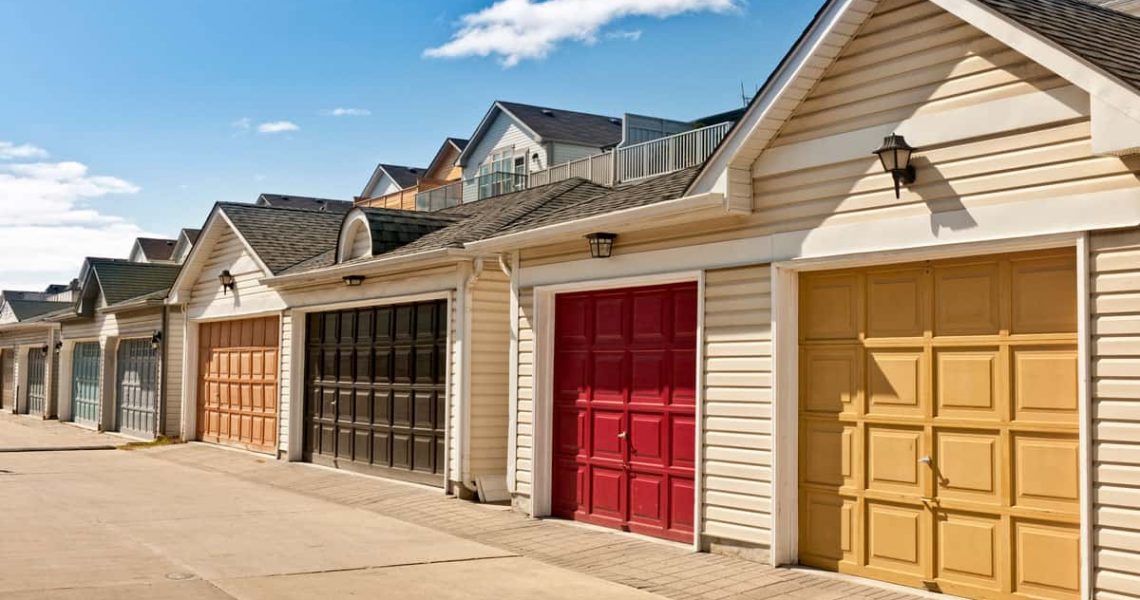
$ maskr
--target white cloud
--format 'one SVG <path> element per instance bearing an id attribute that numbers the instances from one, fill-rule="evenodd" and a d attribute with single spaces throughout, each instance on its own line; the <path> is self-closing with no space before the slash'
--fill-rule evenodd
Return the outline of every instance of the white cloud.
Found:
<path id="1" fill-rule="evenodd" d="M 624 17 L 645 16 L 664 18 L 690 12 L 709 11 L 723 13 L 739 8 L 741 0 L 544 0 L 499 0 L 489 7 L 461 17 L 459 30 L 446 44 L 425 50 L 424 56 L 438 58 L 499 55 L 505 67 L 516 66 L 521 60 L 544 58 L 563 41 L 596 43 L 600 28 Z"/>
<path id="2" fill-rule="evenodd" d="M 243 117 L 232 122 L 231 125 L 234 128 L 240 130 L 249 130 L 252 125 L 252 120 L 248 117 Z"/>
<path id="3" fill-rule="evenodd" d="M 265 134 L 272 134 L 300 130 L 299 126 L 289 121 L 275 121 L 262 123 L 257 126 L 258 133 Z"/>
<path id="4" fill-rule="evenodd" d="M 11 142 L 5 141 L 0 141 L 0 158 L 1 160 L 46 158 L 49 154 L 45 150 L 36 146 L 28 144 L 17 145 Z"/>
<path id="5" fill-rule="evenodd" d="M 139 186 L 118 177 L 90 174 L 87 165 L 72 161 L 56 162 L 29 162 L 0 165 L 0 289 L 41 289 L 52 283 L 65 283 L 76 276 L 84 256 L 125 256 L 134 238 L 147 234 L 139 226 L 122 218 L 104 214 L 92 202 L 111 196 L 134 194 L 140 190 Z"/>
<path id="6" fill-rule="evenodd" d="M 633 41 L 638 41 L 642 34 L 642 30 L 615 30 L 605 34 L 607 39 L 615 39 Z"/>
<path id="7" fill-rule="evenodd" d="M 321 112 L 325 115 L 337 117 L 348 116 L 369 116 L 372 114 L 370 110 L 361 108 L 350 108 L 338 107 L 333 109 Z"/>

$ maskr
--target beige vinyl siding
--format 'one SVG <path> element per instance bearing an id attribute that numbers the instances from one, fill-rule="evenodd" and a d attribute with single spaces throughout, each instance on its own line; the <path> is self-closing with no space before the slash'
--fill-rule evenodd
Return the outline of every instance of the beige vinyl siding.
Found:
<path id="1" fill-rule="evenodd" d="M 530 498 L 532 491 L 532 463 L 534 456 L 533 429 L 534 417 L 534 373 L 535 339 L 533 327 L 534 319 L 534 296 L 533 289 L 519 289 L 519 297 L 517 395 L 516 461 L 514 466 L 516 479 L 514 493 L 522 499 Z"/>
<path id="2" fill-rule="evenodd" d="M 1135 177 L 1120 158 L 1092 156 L 1086 95 L 1037 64 L 927 1 L 884 1 L 781 130 L 769 149 L 753 164 L 755 223 L 770 231 L 805 229 L 825 224 L 953 210 L 1021 200 L 1040 199 L 1135 186 Z M 871 152 L 882 139 L 871 133 L 934 115 L 947 138 L 916 153 L 917 183 L 903 188 L 901 201 L 895 198 L 893 183 Z M 1066 118 L 996 135 L 993 128 L 980 135 L 956 134 L 955 121 L 962 122 L 962 131 L 976 130 L 979 115 L 959 110 L 983 108 L 1000 101 L 1024 99 L 1026 111 L 1032 111 L 1031 98 L 1046 94 L 1075 98 L 1085 104 Z M 835 148 L 845 158 L 816 165 L 810 156 L 819 148 Z M 910 140 L 920 146 L 929 129 L 917 128 Z"/>
<path id="3" fill-rule="evenodd" d="M 703 535 L 712 537 L 768 546 L 771 539 L 771 416 L 772 354 L 770 284 L 770 268 L 766 265 L 709 271 L 705 273 L 704 318 L 703 486 Z"/>
<path id="4" fill-rule="evenodd" d="M 475 285 L 471 295 L 471 337 L 469 431 L 470 438 L 467 469 L 471 478 L 483 476 L 504 476 L 507 468 L 509 394 L 510 304 L 510 281 L 502 272 L 488 265 Z"/>
<path id="5" fill-rule="evenodd" d="M 211 245 L 210 250 L 193 284 L 188 300 L 187 314 L 190 319 L 209 318 L 238 318 L 245 315 L 262 314 L 286 308 L 277 292 L 261 284 L 259 280 L 267 276 L 239 238 L 230 227 L 218 225 L 220 230 L 214 241 L 204 240 Z M 235 289 L 224 293 L 217 277 L 224 270 L 229 270 L 235 279 Z"/>
<path id="6" fill-rule="evenodd" d="M 1140 438 L 1140 228 L 1124 231 L 1093 234 L 1091 238 L 1090 299 L 1092 346 L 1093 440 L 1094 530 L 1095 564 L 1097 568 L 1093 582 L 1098 598 L 1115 599 L 1140 598 Z"/>
<path id="7" fill-rule="evenodd" d="M 181 430 L 183 371 L 184 319 L 181 311 L 176 307 L 168 307 L 167 327 L 164 333 L 165 353 L 165 360 L 164 375 L 166 379 L 165 386 L 165 413 L 164 434 L 170 436 L 178 436 Z"/>
<path id="8" fill-rule="evenodd" d="M 283 311 L 280 320 L 280 332 L 278 380 L 279 397 L 278 402 L 278 448 L 282 455 L 287 455 L 289 447 L 289 428 L 291 409 L 291 379 L 294 375 L 292 371 L 292 311 Z M 304 378 L 303 365 L 302 372 L 295 375 Z M 303 412 L 303 405 L 299 408 Z"/>
<path id="9" fill-rule="evenodd" d="M 448 306 L 449 322 L 448 330 L 449 342 L 448 356 L 449 364 L 447 388 L 448 392 L 448 417 L 447 480 L 460 481 L 463 475 L 460 466 L 461 443 L 462 437 L 460 426 L 460 419 L 455 418 L 460 414 L 462 393 L 462 347 L 463 343 L 460 331 L 462 324 L 462 316 L 457 296 L 453 294 Z M 464 293 L 461 289 L 458 293 Z"/>
<path id="10" fill-rule="evenodd" d="M 372 247 L 371 236 L 366 224 L 362 221 L 357 221 L 353 226 L 350 232 L 353 242 L 351 246 L 350 255 L 344 259 L 346 260 L 370 256 L 372 255 Z"/>

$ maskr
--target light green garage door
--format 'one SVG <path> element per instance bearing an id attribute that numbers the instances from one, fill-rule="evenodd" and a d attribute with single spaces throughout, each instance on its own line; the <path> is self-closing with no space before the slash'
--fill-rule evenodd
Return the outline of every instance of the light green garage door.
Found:
<path id="1" fill-rule="evenodd" d="M 137 437 L 150 438 L 154 436 L 156 431 L 158 374 L 158 356 L 149 339 L 124 340 L 119 346 L 118 355 L 118 418 L 117 423 L 119 431 Z"/>
<path id="2" fill-rule="evenodd" d="M 27 366 L 28 370 L 27 389 L 27 413 L 35 415 L 44 415 L 46 407 L 46 354 L 42 349 L 36 348 L 28 351 L 28 357 Z"/>
<path id="3" fill-rule="evenodd" d="M 72 420 L 77 423 L 97 427 L 99 420 L 100 384 L 100 345 L 96 343 L 80 343 L 75 346 L 73 357 L 72 382 Z"/>

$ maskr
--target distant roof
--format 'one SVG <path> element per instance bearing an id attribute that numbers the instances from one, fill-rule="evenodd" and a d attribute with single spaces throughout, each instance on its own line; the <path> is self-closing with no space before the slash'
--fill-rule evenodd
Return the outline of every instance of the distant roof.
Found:
<path id="1" fill-rule="evenodd" d="M 169 288 L 173 283 L 180 269 L 180 265 L 129 262 L 128 260 L 90 257 L 87 262 L 98 282 L 106 303 L 112 305 Z"/>
<path id="2" fill-rule="evenodd" d="M 5 301 L 18 321 L 24 321 L 52 312 L 72 306 L 70 302 L 55 302 L 31 300 L 15 299 L 8 297 L 9 292 L 3 292 L 5 297 Z"/>
<path id="3" fill-rule="evenodd" d="M 443 165 L 439 162 L 443 160 L 450 154 L 446 151 L 451 149 L 461 154 L 466 148 L 469 140 L 460 138 L 448 137 L 440 147 L 428 166 L 424 171 L 425 176 L 437 173 Z M 455 158 L 447 166 L 449 171 L 454 165 Z"/>
<path id="4" fill-rule="evenodd" d="M 232 203 L 219 203 L 218 207 L 227 216 L 264 264 L 275 274 L 335 247 L 346 210 L 336 212 Z"/>
<path id="5" fill-rule="evenodd" d="M 145 258 L 150 261 L 167 261 L 171 259 L 176 240 L 155 238 L 145 238 L 141 237 L 136 240 Z"/>
<path id="6" fill-rule="evenodd" d="M 454 145 L 457 149 L 461 151 L 465 149 L 470 140 L 462 138 L 448 137 L 446 141 Z"/>
<path id="7" fill-rule="evenodd" d="M 697 119 L 692 122 L 693 125 L 699 127 L 705 127 L 722 123 L 738 121 L 744 114 L 747 110 L 747 107 L 740 108 L 722 112 Z"/>
<path id="8" fill-rule="evenodd" d="M 498 101 L 497 105 L 505 109 L 546 142 L 554 141 L 601 148 L 615 146 L 622 140 L 622 118 L 503 101 Z"/>
<path id="9" fill-rule="evenodd" d="M 270 194 L 262 193 L 258 199 L 255 205 L 268 207 L 339 213 L 343 215 L 353 208 L 353 203 L 350 201 L 278 194 Z"/>
<path id="10" fill-rule="evenodd" d="M 185 236 L 191 244 L 196 243 L 199 236 L 201 232 L 201 229 L 184 228 L 181 231 L 180 235 Z"/>
<path id="11" fill-rule="evenodd" d="M 984 5 L 1031 30 L 1135 89 L 1140 90 L 1140 18 L 1115 10 L 1080 0 L 976 0 Z"/>
<path id="12" fill-rule="evenodd" d="M 420 167 L 410 167 L 398 165 L 386 164 L 377 165 L 403 189 L 415 186 L 424 173 L 425 169 Z"/>

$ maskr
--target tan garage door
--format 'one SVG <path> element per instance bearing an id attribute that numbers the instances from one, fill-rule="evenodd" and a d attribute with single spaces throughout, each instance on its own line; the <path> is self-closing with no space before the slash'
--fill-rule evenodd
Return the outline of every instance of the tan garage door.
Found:
<path id="1" fill-rule="evenodd" d="M 987 257 L 803 275 L 800 292 L 800 559 L 804 564 L 970 597 L 1001 598 L 1076 598 L 1079 586 L 1079 483 L 1075 257 L 1070 250 Z"/>
<path id="2" fill-rule="evenodd" d="M 272 453 L 277 447 L 278 402 L 279 326 L 277 316 L 202 324 L 199 329 L 198 435 L 201 440 L 240 447 L 256 451 Z"/>

